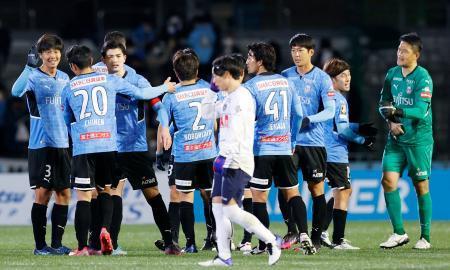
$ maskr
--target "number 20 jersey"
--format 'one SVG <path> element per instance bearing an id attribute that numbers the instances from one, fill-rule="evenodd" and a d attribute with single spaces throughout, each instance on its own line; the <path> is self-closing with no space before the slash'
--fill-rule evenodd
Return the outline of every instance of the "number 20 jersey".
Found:
<path id="1" fill-rule="evenodd" d="M 292 83 L 286 78 L 278 74 L 268 73 L 258 75 L 245 83 L 243 86 L 249 89 L 256 102 L 256 120 L 255 129 L 254 152 L 254 156 L 271 155 L 291 155 L 291 129 L 290 131 L 291 109 L 294 107 L 293 102 L 299 102 L 299 100 Z"/>
<path id="2" fill-rule="evenodd" d="M 217 156 L 217 151 L 214 134 L 214 120 L 201 118 L 202 112 L 201 100 L 207 95 L 210 90 L 210 85 L 205 81 L 200 79 L 194 84 L 177 87 L 176 92 L 172 94 L 166 94 L 163 99 L 163 103 L 168 112 L 170 121 L 173 122 L 175 132 L 173 142 L 173 150 L 175 162 L 189 162 L 210 159 Z"/>

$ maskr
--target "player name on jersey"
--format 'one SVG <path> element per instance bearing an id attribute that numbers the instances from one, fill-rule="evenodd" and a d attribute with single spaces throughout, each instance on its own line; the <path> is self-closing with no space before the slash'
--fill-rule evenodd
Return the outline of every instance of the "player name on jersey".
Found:
<path id="1" fill-rule="evenodd" d="M 261 91 L 274 88 L 285 87 L 289 87 L 289 84 L 287 80 L 282 78 L 278 79 L 268 80 L 261 81 L 256 83 L 257 88 Z"/>

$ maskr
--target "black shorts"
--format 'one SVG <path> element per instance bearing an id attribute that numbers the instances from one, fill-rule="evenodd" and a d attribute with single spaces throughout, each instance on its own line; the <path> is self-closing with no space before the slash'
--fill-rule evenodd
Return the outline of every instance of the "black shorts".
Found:
<path id="1" fill-rule="evenodd" d="M 269 156 L 254 156 L 255 163 L 255 167 L 253 176 L 250 182 L 250 188 L 258 190 L 269 190 L 272 185 L 273 180 L 276 188 L 283 189 L 289 189 L 298 186 L 297 169 L 297 165 L 296 156 L 286 155 L 271 155 Z"/>
<path id="2" fill-rule="evenodd" d="M 320 182 L 324 180 L 326 173 L 326 162 L 327 156 L 325 147 L 307 146 L 301 146 L 297 145 L 295 148 L 295 154 L 298 158 L 298 164 L 301 169 L 304 181 L 311 182 Z"/>
<path id="3" fill-rule="evenodd" d="M 331 188 L 344 189 L 348 189 L 351 187 L 350 178 L 350 171 L 349 164 L 345 163 L 336 163 L 328 162 L 327 165 L 327 169 L 326 176 L 328 180 L 328 184 Z"/>
<path id="4" fill-rule="evenodd" d="M 102 152 L 98 153 L 93 153 L 74 156 L 72 160 L 72 188 L 79 190 L 92 190 L 96 188 L 101 190 L 105 188 L 105 186 L 110 186 L 115 176 L 116 152 Z"/>
<path id="5" fill-rule="evenodd" d="M 174 157 L 175 156 L 171 155 L 168 164 L 168 172 L 167 170 L 169 182 L 169 187 L 175 185 L 175 181 L 174 166 Z"/>
<path id="6" fill-rule="evenodd" d="M 204 160 L 192 162 L 175 162 L 174 165 L 175 182 L 177 190 L 184 192 L 191 192 L 196 189 L 200 189 L 211 190 L 214 173 L 213 172 L 213 167 L 214 159 L 207 159 L 209 160 Z"/>
<path id="7" fill-rule="evenodd" d="M 126 152 L 117 154 L 117 162 L 119 169 L 117 170 L 118 174 L 114 180 L 112 184 L 112 189 L 118 186 L 119 181 L 124 179 L 124 175 L 128 180 L 134 190 L 145 189 L 151 187 L 157 186 L 158 184 L 153 166 L 153 162 L 149 152 L 145 151 L 146 152 Z"/>
<path id="8" fill-rule="evenodd" d="M 70 158 L 68 148 L 62 148 L 44 147 L 46 148 L 34 149 L 29 149 L 28 152 L 29 180 L 31 189 L 39 188 L 42 187 L 51 190 L 61 190 L 70 188 Z"/>

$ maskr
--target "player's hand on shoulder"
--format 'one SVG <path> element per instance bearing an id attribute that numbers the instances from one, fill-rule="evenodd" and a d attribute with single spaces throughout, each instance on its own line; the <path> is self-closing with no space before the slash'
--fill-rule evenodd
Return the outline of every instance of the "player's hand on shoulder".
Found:
<path id="1" fill-rule="evenodd" d="M 31 48 L 29 49 L 27 59 L 27 63 L 26 65 L 33 68 L 40 66 L 41 60 L 37 49 L 36 44 L 33 44 Z"/>
<path id="2" fill-rule="evenodd" d="M 168 77 L 164 82 L 164 83 L 167 87 L 168 88 L 168 92 L 172 93 L 175 92 L 176 86 L 175 88 L 176 84 L 176 83 L 171 81 L 171 77 Z"/>

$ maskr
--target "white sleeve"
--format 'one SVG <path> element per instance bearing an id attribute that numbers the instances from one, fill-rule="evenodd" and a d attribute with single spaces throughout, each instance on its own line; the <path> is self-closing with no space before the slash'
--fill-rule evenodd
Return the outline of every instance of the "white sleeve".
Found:
<path id="1" fill-rule="evenodd" d="M 202 99 L 202 117 L 206 119 L 214 119 L 219 118 L 222 110 L 223 103 L 222 101 L 218 101 L 218 96 L 215 92 L 211 91 L 208 91 L 207 95 Z"/>

